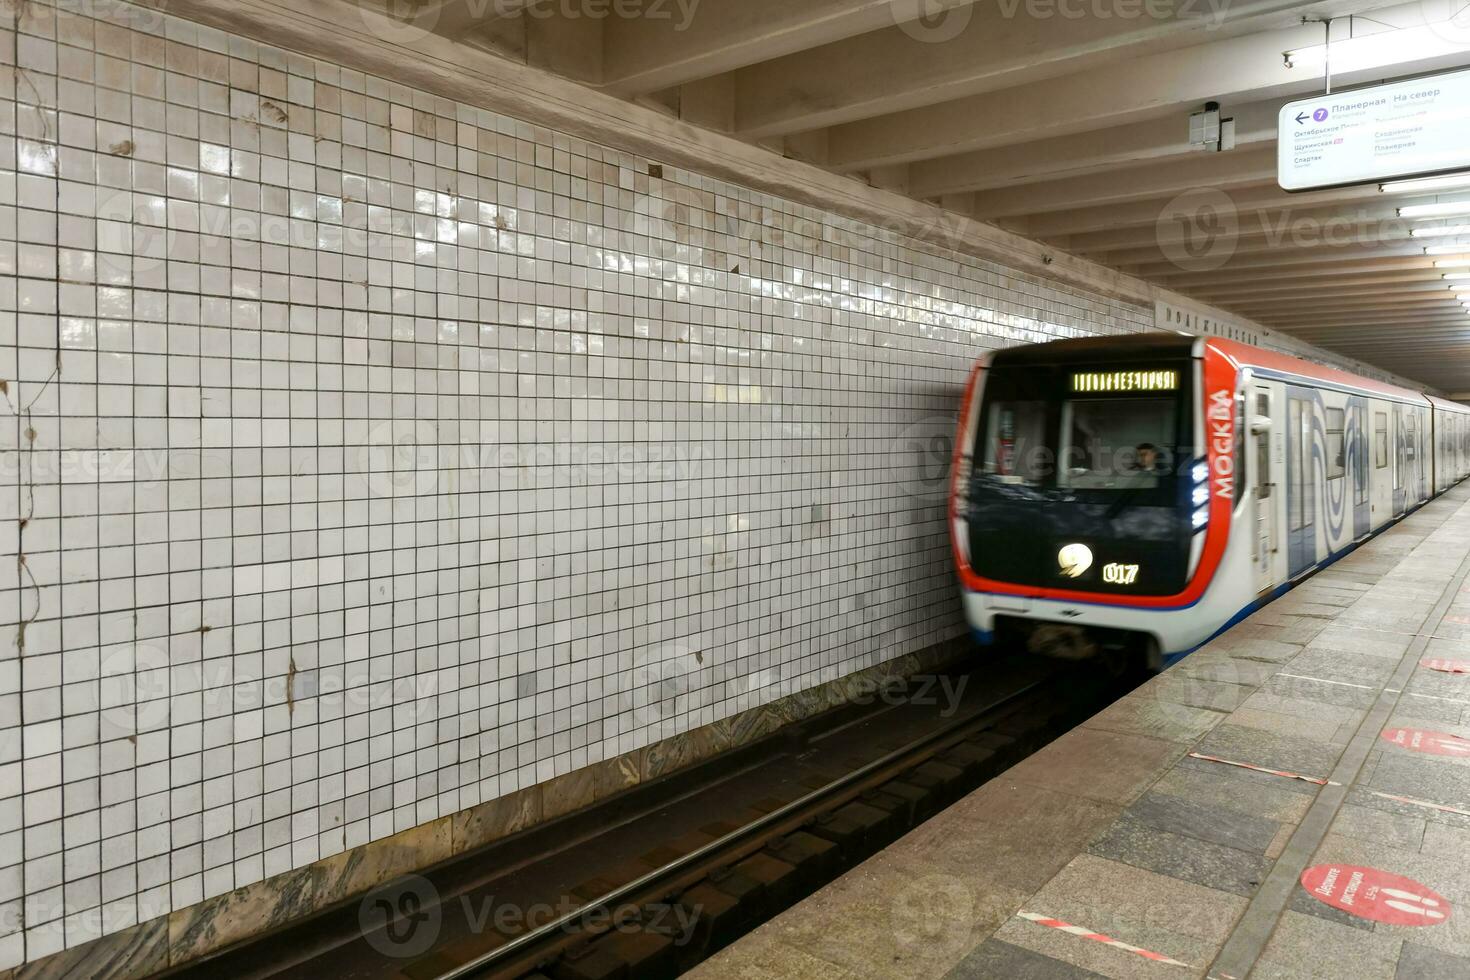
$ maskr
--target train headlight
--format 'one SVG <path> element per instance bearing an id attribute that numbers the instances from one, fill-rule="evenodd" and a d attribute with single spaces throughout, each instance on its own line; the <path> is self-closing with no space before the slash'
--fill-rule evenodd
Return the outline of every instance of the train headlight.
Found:
<path id="1" fill-rule="evenodd" d="M 1208 486 L 1204 485 L 1194 487 L 1192 495 L 1192 499 L 1194 507 L 1200 507 L 1208 503 L 1210 491 Z"/>
<path id="2" fill-rule="evenodd" d="M 1205 527 L 1209 518 L 1209 510 L 1207 506 L 1195 510 L 1192 517 L 1192 526 L 1195 532 Z"/>
<path id="3" fill-rule="evenodd" d="M 1192 476 L 1194 484 L 1203 484 L 1207 481 L 1209 474 L 1209 467 L 1207 462 L 1200 462 L 1195 464 L 1192 470 Z"/>

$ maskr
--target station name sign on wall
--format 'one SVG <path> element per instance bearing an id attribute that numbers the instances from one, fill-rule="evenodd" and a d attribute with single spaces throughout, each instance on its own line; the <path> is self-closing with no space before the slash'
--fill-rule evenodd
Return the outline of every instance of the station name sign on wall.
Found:
<path id="1" fill-rule="evenodd" d="M 1288 102 L 1278 117 L 1278 184 L 1288 192 L 1423 176 L 1470 168 L 1470 139 L 1465 138 L 1470 117 L 1470 71 L 1459 71 Z"/>

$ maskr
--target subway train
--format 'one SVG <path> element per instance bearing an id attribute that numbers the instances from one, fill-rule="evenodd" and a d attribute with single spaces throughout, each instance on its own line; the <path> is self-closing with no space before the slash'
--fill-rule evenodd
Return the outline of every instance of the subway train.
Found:
<path id="1" fill-rule="evenodd" d="M 1229 340 L 1161 332 L 1021 346 L 994 352 L 976 364 L 963 396 L 952 463 L 949 508 L 952 543 L 967 619 L 982 644 L 999 635 L 1024 642 L 1034 652 L 1075 659 L 1099 655 L 1115 666 L 1166 667 L 1470 473 L 1470 407 Z"/>

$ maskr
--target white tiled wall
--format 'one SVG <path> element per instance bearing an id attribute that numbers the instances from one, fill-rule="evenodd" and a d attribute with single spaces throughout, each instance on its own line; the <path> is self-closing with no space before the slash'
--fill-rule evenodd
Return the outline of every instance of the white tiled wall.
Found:
<path id="1" fill-rule="evenodd" d="M 31 0 L 19 32 L 6 29 L 0 127 L 0 428 L 5 636 L 0 637 L 0 967 L 52 952 L 960 633 L 941 512 L 942 474 L 959 383 L 976 354 L 1002 344 L 1149 326 L 1154 312 L 1055 288 L 875 229 L 681 171 L 651 177 L 648 160 L 119 4 L 73 17 Z"/>

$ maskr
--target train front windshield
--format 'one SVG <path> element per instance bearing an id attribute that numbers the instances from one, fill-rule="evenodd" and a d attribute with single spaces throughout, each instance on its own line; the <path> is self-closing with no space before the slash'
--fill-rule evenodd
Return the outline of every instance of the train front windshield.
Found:
<path id="1" fill-rule="evenodd" d="M 984 577 L 1015 584 L 1144 595 L 1172 594 L 1183 589 L 1191 537 L 1188 474 L 1192 464 L 1189 361 L 1113 370 L 1069 366 L 997 365 L 987 376 L 967 503 L 972 565 Z"/>

